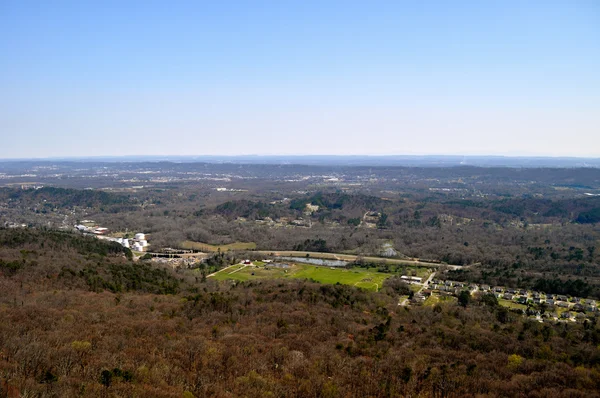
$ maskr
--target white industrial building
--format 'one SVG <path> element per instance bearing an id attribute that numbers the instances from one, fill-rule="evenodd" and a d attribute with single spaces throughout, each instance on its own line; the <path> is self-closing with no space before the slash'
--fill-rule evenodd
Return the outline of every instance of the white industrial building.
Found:
<path id="1" fill-rule="evenodd" d="M 131 246 L 132 250 L 139 251 L 145 251 L 146 249 L 149 245 L 146 239 L 146 235 L 143 233 L 136 233 L 133 240 L 132 239 Z"/>

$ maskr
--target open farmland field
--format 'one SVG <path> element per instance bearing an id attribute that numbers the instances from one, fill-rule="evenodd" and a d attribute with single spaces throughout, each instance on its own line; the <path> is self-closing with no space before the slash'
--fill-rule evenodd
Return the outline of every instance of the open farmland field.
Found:
<path id="1" fill-rule="evenodd" d="M 220 250 L 222 252 L 226 252 L 230 250 L 254 250 L 256 247 L 256 243 L 252 242 L 235 242 L 230 244 L 222 245 L 213 245 L 205 243 L 200 242 L 188 241 L 183 241 L 180 245 L 182 249 L 191 250 L 197 250 L 207 252 L 216 252 Z"/>
<path id="2" fill-rule="evenodd" d="M 322 283 L 329 284 L 333 284 L 338 283 L 360 287 L 368 290 L 375 291 L 379 290 L 382 286 L 384 280 L 392 276 L 391 274 L 369 271 L 357 268 L 352 269 L 332 268 L 302 264 L 293 264 L 287 269 L 278 268 L 269 265 L 263 266 L 236 266 L 225 269 L 215 274 L 212 278 L 219 280 L 237 280 L 242 281 L 265 278 L 286 278 L 309 279 Z"/>

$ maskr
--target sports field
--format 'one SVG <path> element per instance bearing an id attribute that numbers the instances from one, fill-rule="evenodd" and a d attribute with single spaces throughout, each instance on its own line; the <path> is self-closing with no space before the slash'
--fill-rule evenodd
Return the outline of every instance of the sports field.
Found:
<path id="1" fill-rule="evenodd" d="M 351 269 L 333 268 L 303 264 L 290 264 L 289 268 L 283 268 L 275 267 L 269 263 L 264 265 L 250 266 L 237 265 L 220 271 L 211 277 L 217 280 L 238 280 L 242 281 L 265 278 L 286 278 L 309 279 L 322 283 L 329 284 L 333 284 L 338 283 L 360 287 L 368 290 L 375 291 L 379 290 L 382 286 L 384 280 L 392 276 L 392 274 L 369 271 L 358 268 Z"/>

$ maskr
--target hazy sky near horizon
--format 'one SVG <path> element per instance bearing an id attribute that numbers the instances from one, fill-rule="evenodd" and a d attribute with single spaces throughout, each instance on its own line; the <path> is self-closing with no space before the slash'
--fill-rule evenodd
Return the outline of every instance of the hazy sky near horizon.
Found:
<path id="1" fill-rule="evenodd" d="M 109 155 L 294 154 L 484 154 L 600 157 L 600 0 L 533 1 L 188 1 L 48 1 L 0 0 L 0 158 Z"/>

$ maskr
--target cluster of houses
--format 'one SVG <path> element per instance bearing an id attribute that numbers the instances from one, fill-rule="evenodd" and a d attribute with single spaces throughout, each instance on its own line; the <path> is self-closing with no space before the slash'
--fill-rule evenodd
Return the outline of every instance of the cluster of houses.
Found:
<path id="1" fill-rule="evenodd" d="M 561 313 L 561 318 L 578 318 L 578 313 L 585 318 L 584 312 L 588 312 L 593 313 L 598 311 L 597 301 L 590 299 L 584 299 L 577 297 L 571 297 L 563 295 L 551 294 L 523 289 L 508 288 L 497 286 L 493 287 L 488 285 L 469 284 L 462 282 L 433 280 L 426 289 L 421 292 L 421 296 L 426 297 L 434 291 L 442 293 L 458 295 L 462 291 L 467 290 L 474 294 L 475 292 L 490 293 L 494 294 L 498 299 L 502 299 L 524 305 L 531 304 L 539 306 L 545 305 L 548 311 L 552 310 L 557 307 L 568 310 Z M 571 311 L 575 311 L 574 315 Z M 552 312 L 548 313 L 552 316 Z"/>

